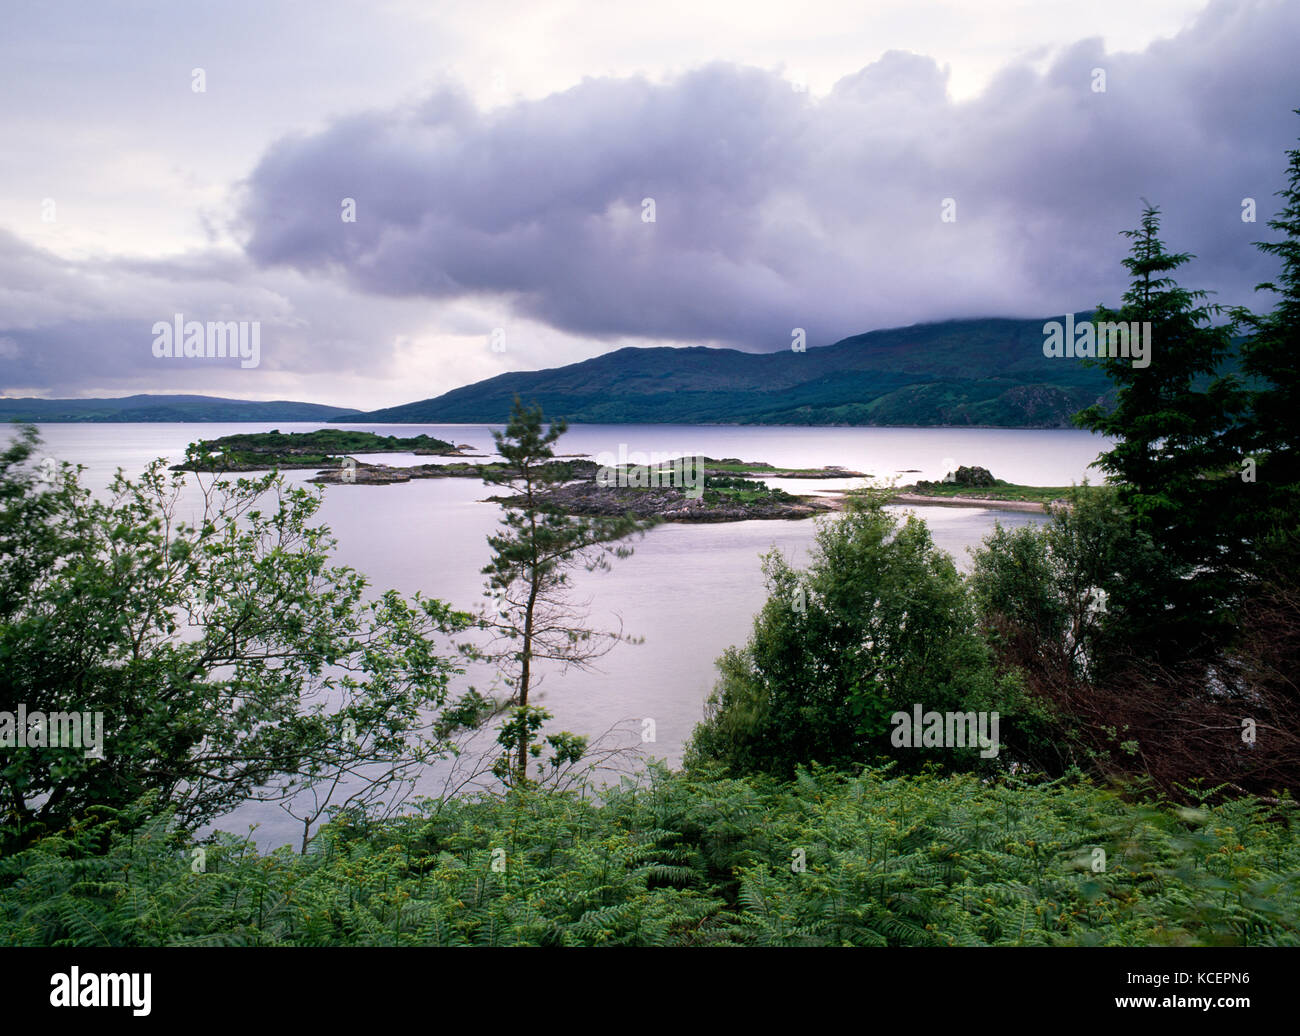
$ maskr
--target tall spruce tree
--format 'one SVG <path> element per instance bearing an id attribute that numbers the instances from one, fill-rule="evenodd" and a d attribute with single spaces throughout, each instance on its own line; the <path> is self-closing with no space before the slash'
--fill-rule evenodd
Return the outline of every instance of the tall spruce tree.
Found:
<path id="1" fill-rule="evenodd" d="M 1296 563 L 1295 541 L 1300 512 L 1300 148 L 1289 150 L 1288 185 L 1277 194 L 1285 201 L 1281 211 L 1267 226 L 1286 236 L 1280 241 L 1255 243 L 1260 250 L 1281 260 L 1282 268 L 1276 280 L 1259 284 L 1255 290 L 1275 292 L 1278 300 L 1269 315 L 1258 316 L 1243 308 L 1234 312 L 1240 326 L 1249 333 L 1241 348 L 1243 372 L 1252 379 L 1250 390 L 1249 450 L 1255 463 L 1251 533 L 1276 561 L 1289 543 L 1290 566 Z"/>
<path id="2" fill-rule="evenodd" d="M 1135 523 L 1166 553 L 1168 567 L 1122 589 L 1137 627 L 1130 630 L 1133 645 L 1154 661 L 1173 663 L 1214 650 L 1234 629 L 1234 605 L 1243 550 L 1232 516 L 1242 508 L 1239 435 L 1246 400 L 1235 378 L 1220 373 L 1231 348 L 1231 325 L 1213 323 L 1223 308 L 1206 302 L 1207 292 L 1182 289 L 1171 275 L 1194 256 L 1168 252 L 1159 237 L 1159 209 L 1147 204 L 1138 229 L 1121 232 L 1132 241 L 1131 254 L 1122 261 L 1133 277 L 1118 312 L 1098 306 L 1094 322 L 1150 323 L 1149 365 L 1137 367 L 1131 358 L 1113 357 L 1096 360 L 1119 389 L 1113 408 L 1097 404 L 1076 415 L 1076 424 L 1118 440 L 1097 462 L 1117 488 Z"/>

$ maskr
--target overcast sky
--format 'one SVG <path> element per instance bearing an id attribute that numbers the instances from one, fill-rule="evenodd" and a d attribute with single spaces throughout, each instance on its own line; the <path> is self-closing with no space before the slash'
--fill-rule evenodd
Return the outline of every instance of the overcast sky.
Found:
<path id="1" fill-rule="evenodd" d="M 0 394 L 58 396 L 183 392 L 380 407 L 425 398 L 504 371 L 559 366 L 628 345 L 722 345 L 757 351 L 788 348 L 795 326 L 816 346 L 865 330 L 960 316 L 1043 316 L 1119 302 L 1126 240 L 1146 198 L 1163 208 L 1165 241 L 1197 256 L 1179 279 L 1228 303 L 1266 302 L 1250 290 L 1275 269 L 1250 243 L 1269 236 L 1288 149 L 1300 134 L 1300 2 L 885 0 L 665 2 L 226 0 L 177 3 L 35 0 L 5 7 L 0 52 Z M 188 320 L 260 321 L 261 363 L 156 358 L 152 326 L 180 312 Z M 1258 223 L 1242 222 L 1244 198 L 1257 200 Z M 355 223 L 343 220 L 345 197 L 355 202 Z"/>

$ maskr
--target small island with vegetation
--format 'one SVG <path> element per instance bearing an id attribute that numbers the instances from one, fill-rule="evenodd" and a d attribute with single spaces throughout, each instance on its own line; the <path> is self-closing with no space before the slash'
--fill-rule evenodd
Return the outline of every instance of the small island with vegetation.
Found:
<path id="1" fill-rule="evenodd" d="M 1045 512 L 1050 504 L 1065 501 L 1072 487 L 1045 487 L 1014 484 L 994 477 L 988 469 L 978 466 L 961 466 L 938 481 L 919 480 L 915 483 L 903 487 L 893 499 L 895 503 L 958 506 L 980 506 L 1011 510 Z"/>
<path id="2" fill-rule="evenodd" d="M 423 434 L 409 437 L 383 436 L 374 433 L 337 429 L 322 429 L 310 432 L 281 433 L 278 429 L 263 433 L 240 433 L 194 443 L 189 448 L 184 462 L 172 466 L 171 470 L 241 472 L 277 469 L 312 469 L 355 453 L 407 453 L 438 456 L 465 456 L 472 447 L 452 443 Z"/>
<path id="3" fill-rule="evenodd" d="M 730 475 L 744 476 L 748 475 L 760 478 L 806 479 L 861 478 L 872 477 L 866 473 L 848 469 L 835 465 L 829 465 L 818 468 L 777 468 L 765 462 L 747 462 L 734 458 L 716 459 L 704 457 L 705 475 L 709 477 L 724 477 Z"/>

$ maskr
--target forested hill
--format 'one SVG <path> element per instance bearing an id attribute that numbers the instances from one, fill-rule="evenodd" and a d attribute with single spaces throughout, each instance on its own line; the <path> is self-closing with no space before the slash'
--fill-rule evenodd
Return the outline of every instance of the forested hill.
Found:
<path id="1" fill-rule="evenodd" d="M 716 348 L 627 348 L 572 365 L 540 371 L 508 373 L 419 402 L 333 419 L 344 422 L 444 423 L 503 423 L 515 394 L 541 404 L 547 415 L 585 423 L 718 423 L 804 425 L 975 425 L 1025 427 L 1068 427 L 1070 415 L 1109 393 L 1111 385 L 1100 370 L 1073 359 L 1044 357 L 1044 319 L 1064 319 L 1059 315 L 1042 319 L 992 318 L 948 321 L 866 333 L 802 352 L 751 353 Z"/>
<path id="2" fill-rule="evenodd" d="M 0 421 L 7 422 L 18 420 L 40 423 L 76 422 L 161 422 L 322 421 L 359 412 L 347 408 L 290 401 L 253 401 L 196 395 L 160 395 L 139 394 L 118 398 L 53 399 L 0 397 Z"/>

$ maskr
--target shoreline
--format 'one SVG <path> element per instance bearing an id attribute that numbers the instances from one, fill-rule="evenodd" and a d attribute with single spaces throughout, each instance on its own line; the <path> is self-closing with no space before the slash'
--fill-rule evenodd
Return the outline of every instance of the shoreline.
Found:
<path id="1" fill-rule="evenodd" d="M 980 508 L 1027 513 L 1048 514 L 1047 505 L 1033 501 L 1015 501 L 956 496 L 939 497 L 913 493 L 899 493 L 892 496 L 886 501 L 887 505 L 922 506 L 942 506 L 972 508 Z M 811 498 L 829 505 L 835 511 L 842 511 L 844 507 L 844 496 L 842 491 L 833 495 L 819 495 Z"/>

